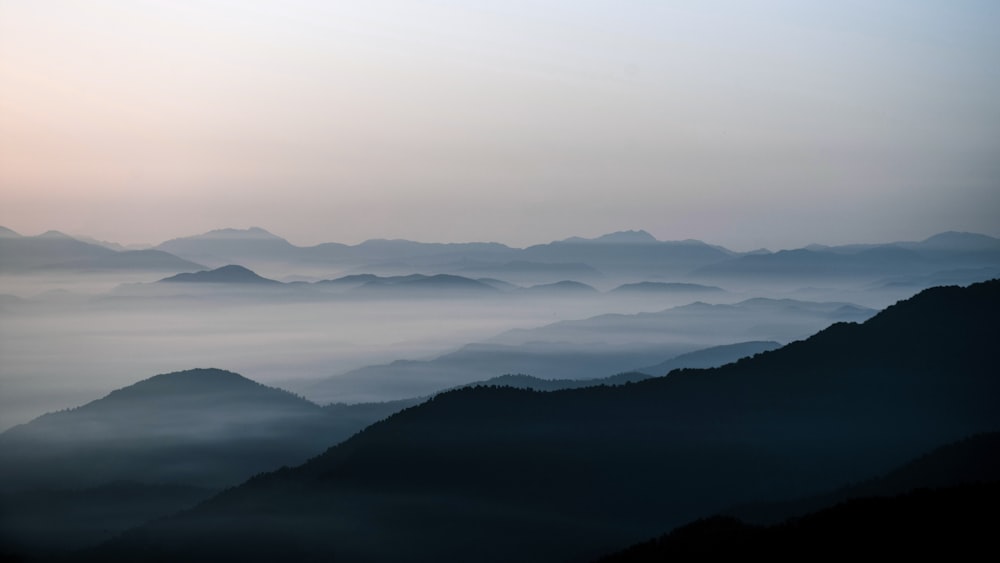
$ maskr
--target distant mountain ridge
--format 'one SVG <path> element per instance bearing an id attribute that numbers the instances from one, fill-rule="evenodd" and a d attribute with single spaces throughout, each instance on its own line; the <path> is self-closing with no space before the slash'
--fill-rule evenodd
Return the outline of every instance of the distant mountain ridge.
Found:
<path id="1" fill-rule="evenodd" d="M 0 237 L 0 271 L 15 271 L 42 266 L 70 269 L 150 269 L 186 271 L 238 264 L 260 271 L 297 269 L 345 273 L 364 271 L 385 275 L 403 275 L 418 271 L 432 271 L 441 274 L 505 279 L 520 284 L 535 285 L 573 279 L 592 284 L 602 280 L 626 283 L 674 279 L 690 283 L 787 282 L 805 284 L 812 280 L 845 281 L 860 279 L 871 281 L 892 276 L 926 276 L 946 270 L 1000 267 L 1000 239 L 976 233 L 945 232 L 917 241 L 827 246 L 816 244 L 798 249 L 741 253 L 697 240 L 660 241 L 645 231 L 621 231 L 589 239 L 574 237 L 519 249 L 496 243 L 426 243 L 404 240 L 370 239 L 354 246 L 332 242 L 309 246 L 297 246 L 257 226 L 246 229 L 220 229 L 193 236 L 171 239 L 134 258 L 120 257 L 105 265 L 99 258 L 107 259 L 110 243 L 67 249 L 70 243 L 88 244 L 53 231 L 34 237 L 23 237 L 7 228 Z M 53 256 L 54 249 L 23 251 L 24 238 L 64 247 Z M 188 262 L 183 268 L 177 260 Z"/>
<path id="2" fill-rule="evenodd" d="M 489 277 L 502 277 L 519 269 L 524 276 L 526 264 L 534 264 L 533 270 L 544 277 L 519 279 L 523 282 L 533 279 L 535 283 L 559 281 L 550 277 L 561 271 L 564 279 L 571 264 L 577 275 L 601 276 L 601 270 L 606 267 L 632 273 L 682 271 L 730 257 L 737 254 L 699 241 L 661 242 L 644 231 L 622 231 L 591 239 L 573 238 L 521 249 L 495 243 L 425 243 L 403 240 L 372 239 L 353 246 L 336 243 L 326 243 L 301 248 L 262 229 L 226 229 L 166 241 L 156 248 L 214 266 L 230 263 L 246 264 L 252 268 L 266 263 L 295 264 L 303 266 L 323 264 L 330 267 L 361 268 L 382 273 L 390 271 L 434 269 L 441 273 L 461 274 L 470 270 Z"/>
<path id="3" fill-rule="evenodd" d="M 204 268 L 199 264 L 159 250 L 115 250 L 96 244 L 81 241 L 57 231 L 51 231 L 35 236 L 23 236 L 9 229 L 0 227 L 0 273 L 10 273 L 19 274 L 58 271 L 83 272 L 96 271 L 138 271 L 171 272 Z"/>
<path id="4" fill-rule="evenodd" d="M 972 233 L 944 232 L 921 241 L 878 244 L 833 246 L 811 245 L 803 249 L 783 250 L 775 253 L 743 256 L 724 262 L 702 266 L 693 274 L 703 278 L 723 280 L 735 277 L 780 280 L 780 276 L 793 276 L 797 279 L 822 278 L 833 279 L 857 277 L 872 279 L 889 276 L 928 274 L 947 269 L 992 266 L 1000 266 L 1000 240 L 986 235 Z"/>

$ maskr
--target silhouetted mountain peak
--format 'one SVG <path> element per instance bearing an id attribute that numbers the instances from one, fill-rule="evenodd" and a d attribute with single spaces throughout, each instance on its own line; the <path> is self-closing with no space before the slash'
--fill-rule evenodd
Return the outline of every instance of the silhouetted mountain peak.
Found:
<path id="1" fill-rule="evenodd" d="M 563 280 L 555 283 L 533 285 L 533 286 L 524 289 L 525 291 L 538 292 L 560 292 L 565 291 L 591 293 L 596 293 L 597 291 L 594 287 L 581 282 L 570 280 Z"/>
<path id="2" fill-rule="evenodd" d="M 182 371 L 160 374 L 138 382 L 132 385 L 113 391 L 103 399 L 96 401 L 133 401 L 140 398 L 149 398 L 155 400 L 161 400 L 170 396 L 203 396 L 215 394 L 240 393 L 273 394 L 285 398 L 296 398 L 291 394 L 282 390 L 268 387 L 236 373 L 216 368 L 199 368 Z M 304 404 L 309 403 L 303 399 L 298 399 Z"/>
<path id="3" fill-rule="evenodd" d="M 53 230 L 49 230 L 35 237 L 41 239 L 56 240 L 76 240 L 74 238 L 59 231 Z"/>
<path id="4" fill-rule="evenodd" d="M 259 384 L 236 373 L 216 368 L 197 368 L 183 371 L 159 374 L 118 390 L 112 391 L 107 397 L 120 397 L 132 394 L 161 393 L 166 392 L 201 393 L 211 389 L 237 389 L 243 386 L 254 387 Z"/>
<path id="5" fill-rule="evenodd" d="M 976 249 L 995 248 L 1000 247 L 1000 239 L 978 233 L 951 231 L 946 231 L 932 236 L 922 241 L 921 245 L 929 247 L 942 248 Z"/>
<path id="6" fill-rule="evenodd" d="M 418 273 L 406 276 L 374 277 L 360 285 L 359 289 L 365 290 L 380 289 L 392 289 L 407 290 L 411 289 L 422 290 L 433 290 L 437 289 L 448 290 L 479 290 L 498 291 L 495 287 L 479 281 L 460 276 L 448 274 L 424 275 Z M 364 278 L 358 277 L 359 282 Z"/>
<path id="7" fill-rule="evenodd" d="M 579 237 L 571 237 L 562 241 L 572 243 L 599 243 L 622 244 L 633 244 L 654 243 L 658 242 L 656 238 L 644 230 L 629 230 L 610 233 L 594 238 L 590 239 Z"/>
<path id="8" fill-rule="evenodd" d="M 0 226 L 0 238 L 20 238 L 21 236 L 20 234 L 12 230 L 5 227 Z"/>
<path id="9" fill-rule="evenodd" d="M 634 293 L 641 293 L 676 292 L 680 293 L 687 292 L 724 292 L 723 288 L 698 284 L 673 282 L 658 282 L 642 281 L 644 282 L 630 283 L 621 285 L 612 290 L 613 292 Z"/>
<path id="10" fill-rule="evenodd" d="M 173 283 L 177 282 L 194 283 L 244 283 L 273 285 L 281 282 L 262 277 L 251 270 L 239 265 L 228 265 L 212 270 L 205 270 L 193 273 L 183 273 L 159 280 L 159 282 L 166 282 Z"/>
<path id="11" fill-rule="evenodd" d="M 224 239 L 233 239 L 256 240 L 266 239 L 275 240 L 285 240 L 260 227 L 251 227 L 247 229 L 242 229 L 226 228 L 213 230 L 198 236 L 203 238 Z"/>
<path id="12" fill-rule="evenodd" d="M 629 243 L 650 243 L 657 242 L 657 239 L 644 230 L 629 230 L 625 231 L 620 231 L 603 235 L 595 239 L 596 242 Z"/>

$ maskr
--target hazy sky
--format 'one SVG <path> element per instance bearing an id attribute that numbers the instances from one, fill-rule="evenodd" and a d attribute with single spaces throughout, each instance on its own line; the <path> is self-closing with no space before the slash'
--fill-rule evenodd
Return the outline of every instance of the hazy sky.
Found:
<path id="1" fill-rule="evenodd" d="M 739 249 L 920 238 L 947 229 L 1000 233 L 1000 1 L 632 1 L 198 0 L 0 0 L 0 224 L 30 235 L 51 229 L 123 242 L 154 242 L 222 227 L 262 226 L 299 244 L 398 237 L 429 241 L 491 240 L 519 245 L 642 227 L 662 239 L 699 238 Z"/>

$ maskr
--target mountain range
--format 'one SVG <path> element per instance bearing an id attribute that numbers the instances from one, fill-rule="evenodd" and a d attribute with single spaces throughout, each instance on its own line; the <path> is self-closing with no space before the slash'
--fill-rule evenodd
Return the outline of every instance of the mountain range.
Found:
<path id="1" fill-rule="evenodd" d="M 1000 269 L 1000 239 L 975 233 L 943 232 L 921 241 L 831 246 L 816 245 L 771 253 L 765 250 L 743 253 L 695 240 L 659 241 L 644 231 L 624 231 L 590 239 L 576 237 L 517 249 L 497 243 L 425 243 L 403 240 L 370 240 L 353 246 L 331 242 L 301 248 L 261 228 L 217 230 L 202 234 L 170 240 L 147 250 L 123 250 L 108 243 L 90 243 L 53 231 L 29 238 L 0 226 L 0 273 L 21 273 L 50 270 L 82 272 L 125 271 L 193 272 L 236 264 L 267 274 L 366 273 L 395 276 L 427 271 L 429 275 L 453 275 L 472 279 L 495 278 L 521 285 L 538 285 L 570 280 L 605 287 L 643 281 L 676 285 L 627 287 L 621 291 L 643 290 L 684 291 L 682 283 L 715 284 L 739 287 L 749 284 L 807 285 L 814 282 L 853 283 L 894 279 L 920 289 L 944 272 L 965 271 L 964 281 L 980 281 Z"/>
<path id="2" fill-rule="evenodd" d="M 130 270 L 156 272 L 174 272 L 195 269 L 205 269 L 200 264 L 179 258 L 166 252 L 154 249 L 117 251 L 100 245 L 81 241 L 57 231 L 51 231 L 35 236 L 23 236 L 9 229 L 0 227 L 0 273 L 21 273 L 54 271 L 93 272 Z"/>
<path id="3" fill-rule="evenodd" d="M 510 330 L 485 341 L 471 343 L 431 359 L 401 360 L 358 368 L 298 387 L 296 391 L 320 401 L 344 400 L 365 401 L 426 395 L 444 389 L 505 374 L 529 374 L 546 379 L 589 379 L 653 366 L 679 355 L 710 347 L 755 340 L 790 341 L 803 338 L 835 321 L 863 320 L 875 314 L 874 310 L 846 303 L 820 303 L 786 299 L 782 300 L 756 298 L 729 305 L 712 305 L 701 302 L 651 313 L 601 315 L 580 320 L 562 321 L 531 329 Z"/>
<path id="4" fill-rule="evenodd" d="M 226 229 L 168 241 L 155 248 L 195 261 L 217 266 L 235 262 L 253 267 L 275 263 L 304 266 L 320 264 L 347 269 L 362 268 L 375 273 L 404 274 L 420 271 L 499 278 L 518 283 L 550 283 L 568 278 L 590 283 L 608 278 L 653 280 L 682 277 L 699 280 L 781 279 L 789 277 L 800 280 L 862 278 L 927 274 L 944 270 L 1000 265 L 1000 239 L 973 233 L 945 232 L 921 241 L 863 245 L 818 246 L 775 252 L 761 251 L 741 253 L 695 240 L 659 241 L 644 231 L 624 231 L 590 239 L 575 237 L 520 249 L 494 243 L 423 243 L 401 240 L 370 240 L 354 246 L 332 243 L 300 248 L 260 228 L 244 230 Z"/>
<path id="5" fill-rule="evenodd" d="M 388 402 L 347 404 L 333 403 L 321 408 L 281 390 L 260 385 L 234 373 L 215 369 L 200 369 L 159 375 L 110 393 L 107 397 L 72 410 L 49 414 L 0 434 L 0 475 L 4 483 L 0 498 L 0 545 L 16 546 L 22 552 L 53 555 L 106 541 L 116 533 L 191 506 L 228 484 L 235 484 L 259 470 L 293 464 L 394 413 L 424 402 L 428 396 Z M 649 378 L 646 374 L 631 373 L 590 380 L 547 380 L 525 375 L 506 375 L 471 384 L 551 390 L 603 385 L 620 385 Z M 702 364 L 722 365 L 756 349 L 751 343 L 702 351 L 672 360 L 679 366 Z"/>
<path id="6" fill-rule="evenodd" d="M 670 375 L 615 387 L 598 387 L 542 393 L 501 387 L 474 387 L 444 393 L 371 426 L 301 466 L 260 475 L 184 513 L 134 529 L 87 555 L 100 560 L 216 560 L 221 556 L 251 560 L 409 560 L 551 561 L 589 559 L 739 503 L 814 495 L 888 471 L 932 449 L 974 434 L 1000 430 L 1000 409 L 995 408 L 1000 382 L 993 367 L 992 348 L 1000 333 L 994 320 L 1000 312 L 1000 280 L 970 286 L 933 288 L 890 307 L 861 324 L 838 322 L 809 338 L 719 368 L 676 370 Z"/>

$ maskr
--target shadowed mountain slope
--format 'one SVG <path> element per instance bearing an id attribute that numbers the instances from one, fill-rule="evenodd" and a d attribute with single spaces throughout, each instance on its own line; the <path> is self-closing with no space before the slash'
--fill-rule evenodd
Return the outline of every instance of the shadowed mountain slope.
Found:
<path id="1" fill-rule="evenodd" d="M 428 395 L 437 391 L 506 374 L 528 374 L 545 379 L 579 379 L 598 378 L 661 362 L 667 358 L 717 345 L 753 340 L 789 341 L 804 337 L 836 321 L 865 319 L 874 314 L 873 310 L 845 303 L 823 303 L 793 300 L 752 299 L 731 305 L 712 305 L 701 302 L 652 313 L 602 315 L 580 320 L 563 321 L 532 329 L 516 329 L 505 332 L 485 342 L 468 344 L 457 350 L 429 360 L 400 360 L 387 364 L 367 366 L 327 378 L 301 390 L 316 401 L 338 400 L 369 401 L 378 398 L 402 398 Z"/>
<path id="2" fill-rule="evenodd" d="M 91 487 L 118 480 L 137 480 L 149 483 L 168 482 L 218 488 L 234 484 L 258 472 L 300 462 L 402 407 L 373 408 L 344 417 L 335 409 L 325 409 L 283 390 L 265 386 L 234 373 L 216 369 L 197 369 L 156 376 L 112 392 L 103 398 L 74 409 L 47 414 L 0 434 L 0 481 L 6 490 L 40 487 L 59 488 Z"/>
<path id="3" fill-rule="evenodd" d="M 616 387 L 600 387 L 543 393 L 485 386 L 448 392 L 375 425 L 300 467 L 260 476 L 183 514 L 129 532 L 89 555 L 106 560 L 215 560 L 220 554 L 250 560 L 281 559 L 551 561 L 590 558 L 740 502 L 802 497 L 885 472 L 933 448 L 979 432 L 1000 430 L 1000 381 L 994 368 L 993 349 L 999 338 L 1000 280 L 963 287 L 934 288 L 890 307 L 863 324 L 837 323 L 808 339 L 713 370 L 677 370 L 669 376 Z"/>
<path id="4" fill-rule="evenodd" d="M 854 498 L 900 495 L 919 488 L 942 488 L 974 483 L 1000 482 L 1000 433 L 987 433 L 973 436 L 938 448 L 884 475 L 824 494 L 786 502 L 749 504 L 726 509 L 725 514 L 753 524 L 773 524 L 811 512 L 823 509 Z"/>
<path id="5" fill-rule="evenodd" d="M 751 526 L 731 517 L 717 516 L 697 521 L 654 540 L 633 546 L 619 553 L 599 559 L 599 563 L 638 563 L 763 559 L 770 561 L 801 561 L 805 559 L 846 560 L 859 555 L 884 560 L 976 560 L 995 549 L 995 522 L 991 515 L 1000 499 L 1000 483 L 980 483 L 940 489 L 920 489 L 894 497 L 859 498 L 771 527 Z"/>
<path id="6" fill-rule="evenodd" d="M 641 543 L 601 559 L 602 563 L 704 560 L 708 557 L 745 556 L 766 551 L 768 555 L 798 560 L 822 546 L 824 558 L 834 549 L 850 553 L 871 553 L 875 550 L 896 558 L 917 549 L 924 558 L 932 551 L 951 559 L 962 553 L 971 554 L 993 540 L 988 518 L 982 517 L 998 499 L 1000 479 L 1000 433 L 989 433 L 974 436 L 939 448 L 883 476 L 824 495 L 791 502 L 744 506 L 726 511 L 726 516 L 716 516 L 685 525 L 656 539 Z"/>
<path id="7" fill-rule="evenodd" d="M 216 493 L 215 490 L 171 484 L 148 484 L 124 481 L 118 481 L 92 488 L 67 490 L 40 489 L 13 493 L 0 494 L 0 554 L 5 549 L 17 553 L 32 554 L 43 561 L 48 556 L 56 556 L 67 551 L 91 547 L 109 539 L 123 530 L 137 526 L 156 518 L 166 516 L 191 507 Z"/>
<path id="8" fill-rule="evenodd" d="M 636 371 L 657 376 L 665 375 L 675 369 L 688 368 L 707 368 L 720 366 L 749 356 L 779 348 L 782 345 L 774 341 L 750 341 L 712 347 L 680 355 L 655 365 L 637 369 Z"/>

